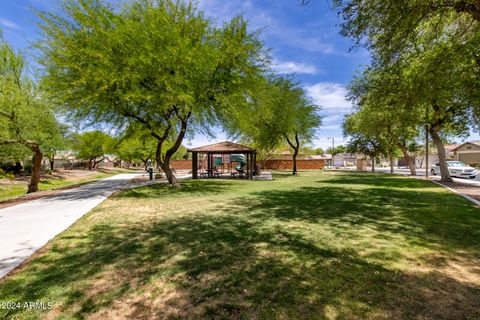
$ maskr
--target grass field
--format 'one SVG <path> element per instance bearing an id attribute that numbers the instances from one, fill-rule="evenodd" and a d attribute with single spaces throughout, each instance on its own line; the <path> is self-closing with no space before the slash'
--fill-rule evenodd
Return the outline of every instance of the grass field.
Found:
<path id="1" fill-rule="evenodd" d="M 74 177 L 67 174 L 63 175 L 55 171 L 54 174 L 44 175 L 40 181 L 39 186 L 39 191 L 56 189 L 97 180 L 112 176 L 124 172 L 132 172 L 128 170 L 115 168 L 113 169 L 98 171 L 78 170 L 62 170 L 62 173 L 76 172 Z M 0 182 L 0 202 L 18 197 L 26 194 L 29 181 L 27 178 L 20 181 L 17 180 L 12 183 L 5 179 Z"/>
<path id="2" fill-rule="evenodd" d="M 180 190 L 158 185 L 126 191 L 109 199 L 53 240 L 28 263 L 0 284 L 0 301 L 36 301 L 53 303 L 53 310 L 0 310 L 0 317 L 23 319 L 41 318 L 82 319 L 337 319 L 480 319 L 480 211 L 462 198 L 428 182 L 395 176 L 360 173 L 306 172 L 297 177 L 277 173 L 272 181 L 202 180 L 184 182 Z"/>

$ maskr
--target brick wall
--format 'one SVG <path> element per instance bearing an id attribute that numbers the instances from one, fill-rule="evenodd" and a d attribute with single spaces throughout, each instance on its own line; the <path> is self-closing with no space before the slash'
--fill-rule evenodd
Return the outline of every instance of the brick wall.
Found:
<path id="1" fill-rule="evenodd" d="M 272 170 L 293 170 L 293 160 L 267 160 L 263 169 Z M 325 160 L 297 160 L 297 166 L 298 170 L 317 170 L 321 169 L 325 167 Z M 172 160 L 170 166 L 176 170 L 192 170 L 192 160 Z M 257 164 L 260 165 L 260 162 Z"/>
<path id="2" fill-rule="evenodd" d="M 267 160 L 265 164 L 265 169 L 272 170 L 293 170 L 293 160 Z M 321 169 L 325 167 L 325 160 L 297 160 L 297 170 L 317 170 Z"/>
<path id="3" fill-rule="evenodd" d="M 190 160 L 172 160 L 170 166 L 176 170 L 192 170 L 192 161 Z"/>

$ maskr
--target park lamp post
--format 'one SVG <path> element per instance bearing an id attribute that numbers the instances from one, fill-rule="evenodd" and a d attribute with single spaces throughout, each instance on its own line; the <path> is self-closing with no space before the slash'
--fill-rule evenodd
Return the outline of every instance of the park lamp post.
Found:
<path id="1" fill-rule="evenodd" d="M 332 158 L 331 163 L 333 169 L 334 166 L 334 147 L 335 149 L 334 141 L 334 137 L 327 137 L 327 139 L 332 140 Z"/>

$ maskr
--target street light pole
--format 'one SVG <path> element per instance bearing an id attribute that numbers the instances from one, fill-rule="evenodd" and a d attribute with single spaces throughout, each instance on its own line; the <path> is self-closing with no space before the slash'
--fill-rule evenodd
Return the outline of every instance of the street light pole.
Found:
<path id="1" fill-rule="evenodd" d="M 332 163 L 332 169 L 334 166 L 334 147 L 335 149 L 334 142 L 334 137 L 327 137 L 327 139 L 331 139 L 332 141 L 332 161 L 331 159 Z"/>
<path id="2" fill-rule="evenodd" d="M 428 117 L 429 111 L 428 106 L 427 104 L 426 111 L 426 115 L 425 134 L 425 163 L 426 161 L 425 170 L 426 170 L 425 173 L 427 179 L 429 176 L 429 134 Z"/>

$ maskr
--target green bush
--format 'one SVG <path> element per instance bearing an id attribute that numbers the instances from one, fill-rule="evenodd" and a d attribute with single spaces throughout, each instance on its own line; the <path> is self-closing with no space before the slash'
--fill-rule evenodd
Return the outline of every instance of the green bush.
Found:
<path id="1" fill-rule="evenodd" d="M 0 168 L 0 179 L 7 178 L 5 179 L 13 180 L 15 177 L 13 173 L 11 173 L 7 172 Z"/>

